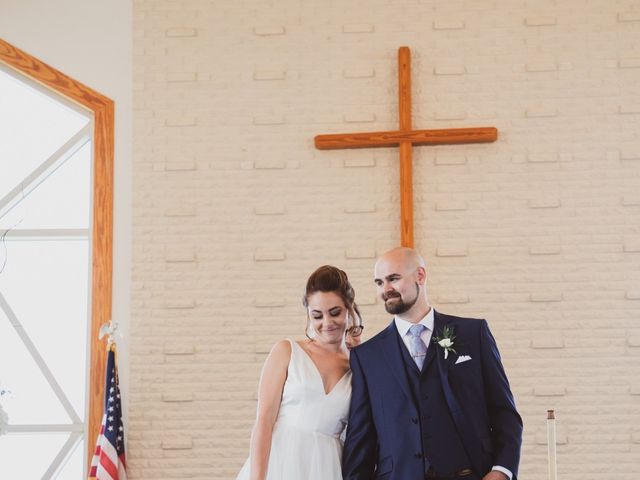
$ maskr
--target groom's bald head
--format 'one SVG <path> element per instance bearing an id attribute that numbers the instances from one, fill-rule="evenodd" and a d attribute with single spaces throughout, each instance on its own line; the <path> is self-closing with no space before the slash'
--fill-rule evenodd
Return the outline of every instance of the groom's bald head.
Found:
<path id="1" fill-rule="evenodd" d="M 419 267 L 426 268 L 426 264 L 423 258 L 414 249 L 406 247 L 396 247 L 386 252 L 380 257 L 376 263 L 377 264 L 381 262 L 391 262 L 402 266 L 407 269 L 414 270 Z"/>

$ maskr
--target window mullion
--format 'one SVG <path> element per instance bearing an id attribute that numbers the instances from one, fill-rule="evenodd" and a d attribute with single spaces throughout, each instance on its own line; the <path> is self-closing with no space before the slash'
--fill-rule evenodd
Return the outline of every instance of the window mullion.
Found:
<path id="1" fill-rule="evenodd" d="M 41 371 L 73 423 L 81 423 L 82 421 L 77 414 L 44 360 L 33 343 L 3 295 L 0 291 L 0 307 L 4 312 L 12 325 Z"/>
<path id="2" fill-rule="evenodd" d="M 46 160 L 42 163 L 28 175 L 0 200 L 0 220 L 15 207 L 25 197 L 41 184 L 48 176 L 66 161 L 91 139 L 92 125 L 90 121 L 87 125 L 80 130 Z"/>

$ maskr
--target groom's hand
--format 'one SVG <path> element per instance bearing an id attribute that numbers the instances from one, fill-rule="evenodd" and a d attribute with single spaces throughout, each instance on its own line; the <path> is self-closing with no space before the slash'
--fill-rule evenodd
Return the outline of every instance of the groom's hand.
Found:
<path id="1" fill-rule="evenodd" d="M 484 476 L 482 480 L 508 480 L 508 476 L 500 471 L 494 470 L 495 471 L 491 471 L 486 475 Z"/>

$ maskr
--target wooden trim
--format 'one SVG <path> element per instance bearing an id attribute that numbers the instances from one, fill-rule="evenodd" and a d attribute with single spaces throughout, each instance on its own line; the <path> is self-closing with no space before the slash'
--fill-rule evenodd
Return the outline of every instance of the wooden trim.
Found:
<path id="1" fill-rule="evenodd" d="M 496 127 L 474 127 L 472 128 L 440 129 L 401 131 L 403 130 L 391 131 L 367 132 L 340 134 L 324 134 L 315 136 L 314 140 L 316 148 L 322 150 L 359 148 L 396 147 L 403 143 L 410 143 L 414 145 L 440 145 L 482 143 L 490 143 L 496 141 L 498 134 Z"/>
<path id="2" fill-rule="evenodd" d="M 25 52 L 0 39 L 0 61 L 17 71 L 84 107 L 94 114 L 94 130 L 93 147 L 94 169 L 93 187 L 92 266 L 90 346 L 89 410 L 89 422 L 86 440 L 88 444 L 88 463 L 93 453 L 93 445 L 100 429 L 104 398 L 104 373 L 106 361 L 106 344 L 97 340 L 100 326 L 111 319 L 112 307 L 112 263 L 113 197 L 114 133 L 114 101 L 73 79 Z"/>

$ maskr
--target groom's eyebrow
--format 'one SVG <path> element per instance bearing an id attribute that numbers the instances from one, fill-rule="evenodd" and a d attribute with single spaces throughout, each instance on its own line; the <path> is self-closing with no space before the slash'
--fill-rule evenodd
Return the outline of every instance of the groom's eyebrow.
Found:
<path id="1" fill-rule="evenodd" d="M 392 280 L 392 279 L 401 277 L 401 275 L 397 273 L 394 273 L 390 274 L 385 277 L 383 277 L 387 280 Z M 376 277 L 375 279 L 374 277 L 374 283 L 377 283 L 382 281 L 381 279 Z"/>

